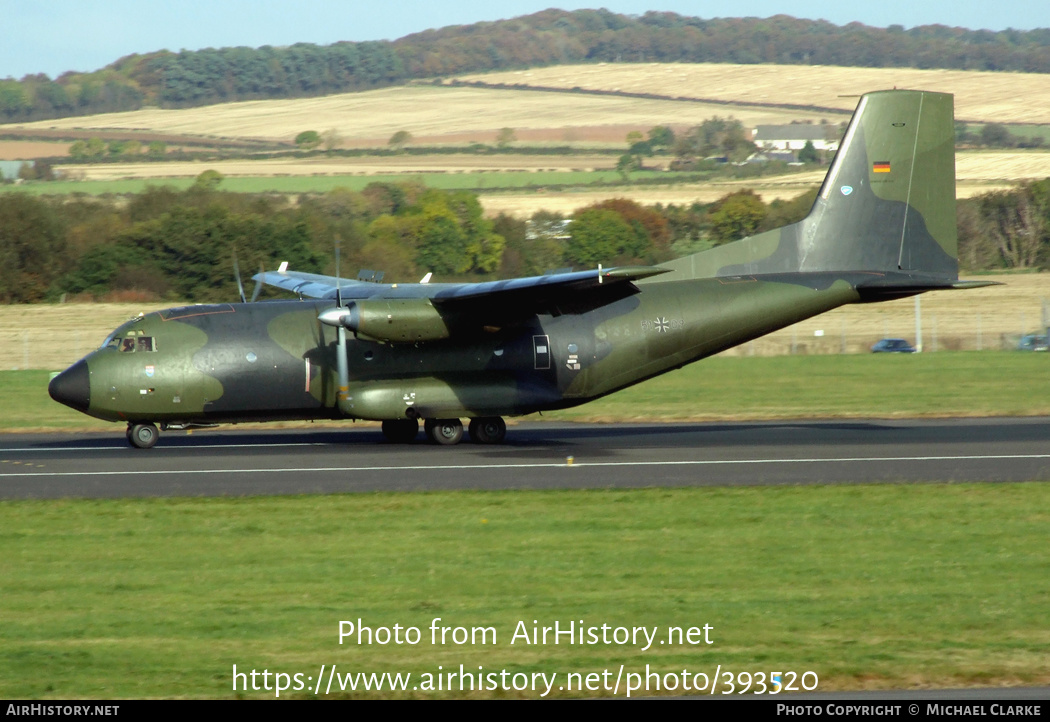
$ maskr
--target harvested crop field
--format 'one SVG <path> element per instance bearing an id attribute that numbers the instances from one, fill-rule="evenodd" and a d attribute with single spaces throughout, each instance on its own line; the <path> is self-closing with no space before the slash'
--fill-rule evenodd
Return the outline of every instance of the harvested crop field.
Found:
<path id="1" fill-rule="evenodd" d="M 956 118 L 972 122 L 1050 124 L 1050 75 L 886 68 L 852 68 L 785 65 L 673 64 L 597 64 L 543 68 L 466 76 L 460 80 L 500 84 L 665 95 L 668 100 L 518 89 L 416 85 L 314 98 L 241 102 L 177 110 L 152 109 L 0 126 L 0 131 L 89 135 L 123 133 L 138 137 L 207 138 L 217 141 L 256 140 L 287 143 L 304 130 L 336 130 L 346 147 L 385 145 L 393 133 L 407 129 L 418 143 L 493 142 L 500 128 L 514 128 L 520 142 L 620 142 L 629 130 L 644 130 L 661 123 L 684 129 L 711 117 L 732 115 L 748 125 L 846 119 L 863 91 L 907 86 L 956 94 Z"/>
<path id="2" fill-rule="evenodd" d="M 665 204 L 688 205 L 696 202 L 711 203 L 730 193 L 745 189 L 753 190 L 766 202 L 791 199 L 821 184 L 827 171 L 823 170 L 740 180 L 660 185 L 636 185 L 594 190 L 584 187 L 554 190 L 487 193 L 480 191 L 479 196 L 486 214 L 493 217 L 501 213 L 524 218 L 541 209 L 568 215 L 583 207 L 614 197 L 628 198 L 642 204 Z M 1019 182 L 1050 177 L 1050 152 L 1019 152 L 1015 153 L 957 153 L 957 198 L 967 198 L 995 191 L 1009 190 Z"/>
<path id="3" fill-rule="evenodd" d="M 460 76 L 458 80 L 565 88 L 627 92 L 709 99 L 735 103 L 788 104 L 803 106 L 816 106 L 850 112 L 855 106 L 859 95 L 870 91 L 895 88 L 911 88 L 952 93 L 956 96 L 956 117 L 965 121 L 982 122 L 1050 124 L 1050 76 L 1043 74 L 911 69 L 907 68 L 857 68 L 793 65 L 667 64 L 603 64 L 559 66 L 527 70 Z"/>
<path id="4" fill-rule="evenodd" d="M 27 140 L 9 141 L 0 140 L 0 160 L 25 160 L 49 157 L 62 157 L 67 156 L 70 143 L 64 142 L 31 141 Z"/>
<path id="5" fill-rule="evenodd" d="M 306 99 L 243 102 L 178 110 L 153 109 L 0 126 L 0 132 L 12 132 L 16 129 L 120 129 L 139 132 L 150 131 L 185 135 L 289 141 L 304 130 L 336 130 L 347 146 L 384 144 L 396 131 L 405 130 L 421 141 L 456 134 L 475 134 L 478 141 L 491 142 L 499 128 L 509 127 L 519 131 L 539 131 L 558 140 L 588 140 L 587 129 L 613 126 L 622 139 L 630 128 L 645 130 L 657 124 L 695 125 L 712 116 L 732 114 L 746 124 L 781 123 L 796 119 L 812 118 L 813 114 L 772 109 L 730 109 L 717 105 L 606 96 L 455 87 L 411 86 Z"/>
<path id="6" fill-rule="evenodd" d="M 972 151 L 956 153 L 956 181 L 968 183 L 1014 181 L 1040 179 L 1050 177 L 1050 152 L 1042 151 Z"/>
<path id="7" fill-rule="evenodd" d="M 567 190 L 505 191 L 493 193 L 479 192 L 479 198 L 487 216 L 494 217 L 501 213 L 525 219 L 540 210 L 555 212 L 567 216 L 584 207 L 611 198 L 626 198 L 645 205 L 661 204 L 690 205 L 695 202 L 711 203 L 726 195 L 746 188 L 754 191 L 766 202 L 791 199 L 820 184 L 825 174 L 821 171 L 816 173 L 800 173 L 787 176 L 751 179 L 744 181 L 726 181 L 667 185 L 607 187 L 596 190 L 583 186 Z"/>

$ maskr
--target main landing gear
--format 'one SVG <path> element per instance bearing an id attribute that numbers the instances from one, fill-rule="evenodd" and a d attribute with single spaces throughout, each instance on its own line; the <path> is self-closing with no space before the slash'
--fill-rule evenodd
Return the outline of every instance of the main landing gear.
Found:
<path id="1" fill-rule="evenodd" d="M 470 420 L 467 431 L 471 440 L 477 444 L 498 444 L 504 441 L 506 434 L 506 423 L 500 416 L 474 418 Z M 424 423 L 425 436 L 432 443 L 442 445 L 456 445 L 464 439 L 464 429 L 461 420 L 457 418 L 448 419 L 426 419 Z M 382 431 L 387 440 L 392 443 L 403 444 L 414 442 L 419 433 L 419 420 L 412 418 L 382 421 Z M 131 446 L 141 449 L 149 449 L 156 445 L 160 433 L 155 423 L 129 423 L 126 432 L 127 441 Z"/>
<path id="2" fill-rule="evenodd" d="M 471 419 L 469 423 L 468 430 L 469 436 L 475 443 L 484 444 L 498 444 L 504 441 L 506 434 L 506 424 L 501 417 L 484 417 Z"/>
<path id="3" fill-rule="evenodd" d="M 464 428 L 459 418 L 449 419 L 426 419 L 424 423 L 424 432 L 429 442 L 440 445 L 456 445 L 464 438 Z M 468 433 L 472 442 L 480 444 L 497 444 L 502 442 L 506 435 L 506 424 L 502 417 L 483 417 L 471 419 L 468 426 Z M 387 440 L 393 443 L 411 443 L 417 436 L 419 427 L 418 420 L 414 419 L 385 420 L 382 424 L 382 431 Z"/>

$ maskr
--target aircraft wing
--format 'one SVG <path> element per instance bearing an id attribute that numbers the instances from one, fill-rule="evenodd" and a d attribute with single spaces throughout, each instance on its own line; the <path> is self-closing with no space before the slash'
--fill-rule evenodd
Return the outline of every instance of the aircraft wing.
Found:
<path id="1" fill-rule="evenodd" d="M 633 281 L 667 272 L 667 269 L 653 266 L 632 266 L 564 273 L 479 283 L 453 284 L 381 284 L 340 279 L 329 276 L 288 271 L 265 272 L 252 276 L 254 280 L 312 298 L 335 300 L 337 285 L 344 300 L 428 298 L 438 311 L 479 318 L 499 324 L 538 314 L 558 315 L 585 312 L 637 293 Z"/>
<path id="2" fill-rule="evenodd" d="M 430 298 L 436 308 L 462 315 L 484 317 L 491 323 L 506 322 L 539 314 L 556 315 L 584 313 L 639 292 L 633 281 L 667 272 L 660 267 L 643 266 L 639 267 L 617 267 L 473 284 L 451 285 L 446 288 L 438 288 Z"/>
<path id="3" fill-rule="evenodd" d="M 309 273 L 282 271 L 271 271 L 254 274 L 252 280 L 295 293 L 300 296 L 319 299 L 336 298 L 337 280 L 343 296 L 347 298 L 356 298 L 361 297 L 360 292 L 361 287 L 375 287 L 375 284 L 367 283 Z"/>

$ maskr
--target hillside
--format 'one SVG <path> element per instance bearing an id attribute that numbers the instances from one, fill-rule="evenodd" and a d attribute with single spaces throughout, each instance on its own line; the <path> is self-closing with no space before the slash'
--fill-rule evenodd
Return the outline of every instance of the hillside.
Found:
<path id="1" fill-rule="evenodd" d="M 151 109 L 1 126 L 0 132 L 10 133 L 20 129 L 41 130 L 57 129 L 124 130 L 133 133 L 154 133 L 290 141 L 300 131 L 336 129 L 346 147 L 385 145 L 394 131 L 409 130 L 417 143 L 469 141 L 492 142 L 498 129 L 511 126 L 527 140 L 529 131 L 539 131 L 534 138 L 548 143 L 587 139 L 622 142 L 628 128 L 648 128 L 661 123 L 693 125 L 713 115 L 727 113 L 725 106 L 669 100 L 658 100 L 579 94 L 525 92 L 511 89 L 492 89 L 421 85 L 342 94 L 307 99 L 252 101 L 178 110 Z M 812 114 L 773 108 L 741 108 L 731 110 L 735 116 L 748 123 L 789 122 L 794 119 L 812 118 Z M 615 129 L 614 138 L 601 129 Z"/>
<path id="2" fill-rule="evenodd" d="M 478 141 L 491 143 L 500 128 L 513 127 L 522 141 L 622 141 L 627 128 L 645 130 L 659 123 L 685 127 L 715 115 L 732 115 L 748 125 L 847 119 L 862 92 L 903 86 L 952 93 L 956 95 L 956 117 L 964 122 L 989 123 L 1050 124 L 1050 75 L 909 69 L 707 64 L 615 64 L 571 65 L 524 71 L 464 76 L 458 80 L 505 87 L 409 86 L 307 99 L 252 101 L 178 110 L 152 109 L 0 126 L 0 132 L 67 130 L 87 130 L 288 142 L 300 131 L 336 129 L 345 147 L 384 145 L 394 131 L 409 130 L 417 143 Z M 581 92 L 540 92 L 519 86 L 603 91 L 644 92 L 665 97 L 659 99 Z"/>
<path id="3" fill-rule="evenodd" d="M 340 42 L 325 47 L 300 42 L 289 47 L 225 48 L 130 55 L 92 73 L 65 73 L 55 81 L 43 75 L 0 81 L 0 120 L 32 120 L 137 109 L 147 106 L 176 108 L 254 99 L 311 97 L 397 85 L 416 79 L 573 63 L 623 62 L 772 63 L 800 66 L 906 67 L 1050 73 L 1050 30 L 989 32 L 939 26 L 874 28 L 855 23 L 840 27 L 824 21 L 799 20 L 782 14 L 771 18 L 702 18 L 652 11 L 638 17 L 598 10 L 563 11 L 551 9 L 523 17 L 416 33 L 392 42 Z"/>
<path id="4" fill-rule="evenodd" d="M 286 143 L 305 130 L 336 131 L 342 148 L 386 147 L 391 134 L 403 129 L 412 133 L 414 146 L 493 144 L 501 128 L 513 128 L 516 139 L 507 150 L 522 149 L 530 153 L 405 155 L 393 157 L 346 157 L 321 154 L 309 157 L 209 159 L 206 165 L 229 177 L 326 176 L 612 170 L 617 156 L 588 152 L 598 148 L 623 148 L 627 133 L 665 124 L 681 131 L 715 115 L 739 118 L 745 125 L 846 120 L 860 92 L 880 88 L 909 86 L 955 93 L 958 118 L 974 122 L 1050 123 L 1050 75 L 959 71 L 754 65 L 615 64 L 573 65 L 457 78 L 458 84 L 406 86 L 312 98 L 242 102 L 176 110 L 151 109 L 0 127 L 10 133 L 123 135 L 130 138 L 155 136 L 235 143 Z M 1050 152 L 1005 150 L 958 153 L 959 196 L 965 197 L 1020 181 L 1050 177 Z M 147 162 L 126 156 L 118 162 L 73 165 L 66 171 L 86 181 L 193 178 L 203 169 L 199 160 Z M 568 193 L 552 190 L 540 200 L 532 193 L 485 197 L 488 211 L 530 214 L 538 206 L 567 213 L 610 193 L 577 189 Z M 687 187 L 617 191 L 643 202 L 710 202 L 742 184 L 729 182 Z M 770 199 L 792 197 L 818 182 L 822 173 L 742 182 Z M 0 157 L 27 157 L 19 151 L 56 156 L 64 154 L 69 145 L 0 142 Z M 573 155 L 545 155 L 537 152 L 541 147 L 574 145 Z M 667 168 L 669 155 L 646 159 L 649 168 Z M 638 91 L 665 98 L 624 96 Z M 1050 125 L 1031 131 L 1050 136 Z M 806 105 L 828 109 L 820 111 L 799 109 Z M 555 92 L 575 88 L 583 92 Z"/>

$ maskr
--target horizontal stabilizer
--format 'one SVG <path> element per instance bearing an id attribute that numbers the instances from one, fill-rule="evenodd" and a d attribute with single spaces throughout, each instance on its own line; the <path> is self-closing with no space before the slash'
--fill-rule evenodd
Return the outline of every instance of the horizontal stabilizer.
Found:
<path id="1" fill-rule="evenodd" d="M 872 274 L 870 278 L 853 281 L 864 302 L 880 301 L 911 296 L 930 291 L 945 290 L 966 290 L 1003 284 L 998 282 L 971 280 L 961 281 L 932 275 L 899 273 L 887 273 L 885 274 Z"/>

